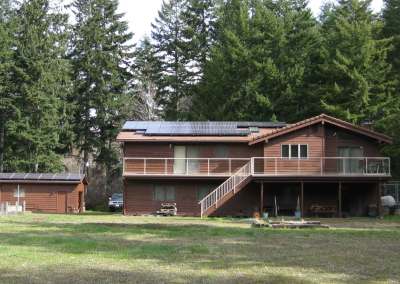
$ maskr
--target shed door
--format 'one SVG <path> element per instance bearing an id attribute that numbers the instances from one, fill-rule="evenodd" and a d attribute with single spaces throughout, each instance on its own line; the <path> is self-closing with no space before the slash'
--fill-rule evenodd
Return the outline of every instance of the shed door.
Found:
<path id="1" fill-rule="evenodd" d="M 58 192 L 57 195 L 57 213 L 66 213 L 67 205 L 67 193 L 65 192 Z"/>

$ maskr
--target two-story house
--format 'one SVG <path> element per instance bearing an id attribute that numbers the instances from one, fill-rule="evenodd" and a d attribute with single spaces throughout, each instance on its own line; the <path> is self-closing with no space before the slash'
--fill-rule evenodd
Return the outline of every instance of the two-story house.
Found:
<path id="1" fill-rule="evenodd" d="M 250 216 L 255 212 L 266 212 L 291 215 L 300 207 L 302 216 L 320 215 L 343 216 L 360 216 L 372 211 L 379 212 L 381 184 L 390 178 L 390 159 L 379 154 L 382 144 L 391 143 L 391 137 L 323 114 L 294 124 L 270 122 L 177 122 L 131 121 L 126 122 L 117 139 L 123 146 L 124 208 L 124 214 L 150 214 L 158 211 L 162 202 L 176 202 L 179 215 L 210 216 Z"/>

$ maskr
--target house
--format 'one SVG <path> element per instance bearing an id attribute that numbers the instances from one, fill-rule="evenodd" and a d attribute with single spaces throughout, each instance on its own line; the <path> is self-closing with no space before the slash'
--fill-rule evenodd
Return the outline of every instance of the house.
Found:
<path id="1" fill-rule="evenodd" d="M 26 210 L 35 212 L 58 213 L 76 213 L 84 211 L 84 199 L 87 183 L 84 175 L 76 174 L 49 174 L 27 173 L 0 173 L 0 203 L 7 203 L 14 204 L 18 202 L 21 204 L 25 201 Z"/>
<path id="2" fill-rule="evenodd" d="M 303 216 L 361 216 L 380 213 L 380 197 L 381 185 L 391 177 L 390 168 L 390 158 L 380 156 L 380 146 L 393 142 L 389 136 L 323 114 L 292 124 L 278 122 L 177 122 L 127 121 L 116 139 L 123 144 L 124 214 L 148 214 L 156 212 L 164 202 L 173 202 L 177 204 L 178 214 L 194 216 L 251 216 L 256 212 L 285 215 L 294 215 L 295 210 Z"/>

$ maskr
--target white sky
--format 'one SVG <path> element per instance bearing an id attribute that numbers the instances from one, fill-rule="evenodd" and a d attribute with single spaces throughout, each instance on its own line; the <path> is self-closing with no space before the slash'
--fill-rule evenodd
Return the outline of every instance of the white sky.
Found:
<path id="1" fill-rule="evenodd" d="M 162 3 L 162 0 L 119 0 L 120 4 L 119 11 L 125 13 L 125 18 L 129 23 L 130 29 L 134 34 L 134 40 L 135 42 L 139 41 L 142 37 L 146 35 L 150 35 L 151 28 L 151 24 L 157 16 L 158 11 L 161 7 Z M 314 14 L 318 15 L 320 6 L 325 0 L 309 0 L 309 4 Z M 381 9 L 383 1 L 381 0 L 372 0 L 372 8 L 376 13 Z"/>

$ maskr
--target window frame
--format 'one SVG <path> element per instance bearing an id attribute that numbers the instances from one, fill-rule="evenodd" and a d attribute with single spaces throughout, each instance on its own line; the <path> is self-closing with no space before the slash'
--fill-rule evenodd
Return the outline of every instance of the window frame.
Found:
<path id="1" fill-rule="evenodd" d="M 153 201 L 162 202 L 175 202 L 176 200 L 176 190 L 175 186 L 167 185 L 154 185 L 153 188 Z M 168 199 L 168 190 L 172 190 L 173 199 Z M 161 190 L 162 192 L 162 198 L 157 198 L 157 190 Z"/>
<path id="2" fill-rule="evenodd" d="M 19 197 L 18 194 L 18 188 L 16 189 L 14 189 L 13 193 L 13 197 L 16 198 L 25 198 L 25 189 L 21 188 L 19 190 Z"/>
<path id="3" fill-rule="evenodd" d="M 308 160 L 309 158 L 309 144 L 299 143 L 291 144 L 291 143 L 289 144 L 281 144 L 280 150 L 281 154 L 281 159 L 294 160 Z M 297 144 L 297 157 L 293 157 L 291 151 L 292 146 L 296 146 Z M 306 157 L 301 157 L 301 146 L 306 146 Z M 286 157 L 283 156 L 283 148 L 284 146 L 288 146 L 288 156 Z"/>

